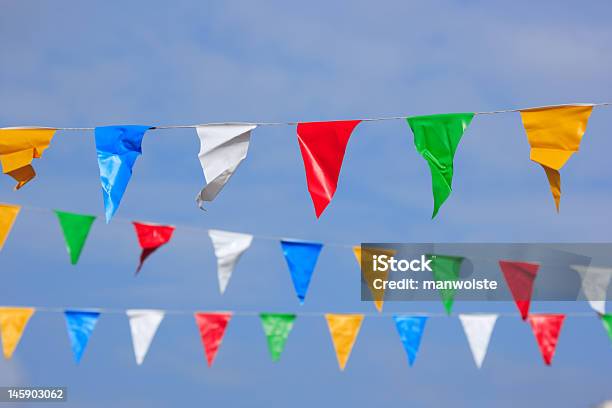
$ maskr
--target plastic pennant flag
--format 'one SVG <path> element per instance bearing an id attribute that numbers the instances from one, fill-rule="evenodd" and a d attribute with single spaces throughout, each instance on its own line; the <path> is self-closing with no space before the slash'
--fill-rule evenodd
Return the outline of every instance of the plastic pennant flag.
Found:
<path id="1" fill-rule="evenodd" d="M 0 203 L 0 250 L 2 250 L 7 238 L 11 231 L 15 221 L 22 207 L 18 205 Z"/>
<path id="2" fill-rule="evenodd" d="M 232 316 L 232 312 L 203 313 L 199 312 L 195 314 L 195 318 L 200 334 L 202 342 L 204 346 L 208 366 L 211 367 L 221 344 L 228 324 Z"/>
<path id="3" fill-rule="evenodd" d="M 133 222 L 136 232 L 139 244 L 142 249 L 138 267 L 137 266 L 136 275 L 140 271 L 145 260 L 160 247 L 169 242 L 176 227 L 171 226 L 137 222 Z"/>
<path id="4" fill-rule="evenodd" d="M 402 344 L 407 354 L 409 364 L 411 367 L 414 363 L 420 346 L 421 340 L 425 327 L 428 318 L 425 316 L 410 316 L 394 315 L 393 318 Z"/>
<path id="5" fill-rule="evenodd" d="M 581 277 L 582 290 L 590 305 L 594 310 L 600 314 L 605 314 L 607 293 L 612 275 L 612 268 L 586 266 L 578 265 L 572 265 L 571 268 L 577 271 Z"/>
<path id="6" fill-rule="evenodd" d="M 213 201 L 217 195 L 229 180 L 247 155 L 250 141 L 251 132 L 257 125 L 225 124 L 212 124 L 195 127 L 200 141 L 200 146 L 199 158 L 207 185 L 197 194 L 196 201 L 199 207 L 203 208 L 205 202 Z"/>
<path id="7" fill-rule="evenodd" d="M 10 359 L 21 339 L 23 333 L 29 320 L 35 312 L 35 308 L 4 307 L 0 307 L 0 330 L 3 352 L 5 359 Z"/>
<path id="8" fill-rule="evenodd" d="M 293 327 L 294 322 L 296 318 L 295 314 L 262 313 L 260 313 L 260 319 L 266 336 L 268 348 L 272 361 L 275 362 L 279 361 L 289 335 Z"/>
<path id="9" fill-rule="evenodd" d="M 215 254 L 217 259 L 217 270 L 220 293 L 224 294 L 236 264 L 242 255 L 250 246 L 253 239 L 253 235 L 217 230 L 209 230 L 208 233 L 213 245 Z"/>
<path id="10" fill-rule="evenodd" d="M 601 315 L 601 317 L 602 323 L 608 335 L 611 342 L 612 342 L 612 314 L 603 314 L 605 315 Z"/>
<path id="11" fill-rule="evenodd" d="M 325 316 L 336 354 L 340 370 L 344 370 L 361 327 L 364 316 L 363 314 L 326 314 Z"/>
<path id="12" fill-rule="evenodd" d="M 565 315 L 559 314 L 529 314 L 528 319 L 542 355 L 544 361 L 546 365 L 551 365 L 556 348 L 561 329 L 564 321 Z"/>
<path id="13" fill-rule="evenodd" d="M 348 142 L 354 129 L 361 121 L 356 119 L 348 121 L 314 122 L 298 123 L 297 128 L 298 141 L 305 169 L 308 188 L 314 205 L 317 218 L 321 215 L 330 202 L 336 191 L 340 171 Z"/>
<path id="14" fill-rule="evenodd" d="M 94 215 L 88 215 L 72 213 L 55 210 L 57 216 L 62 230 L 66 245 L 66 246 L 72 265 L 76 265 L 78 261 L 91 227 L 96 218 Z"/>
<path id="15" fill-rule="evenodd" d="M 13 128 L 0 128 L 0 161 L 2 165 L 3 174 L 7 174 L 17 181 L 15 191 L 22 187 L 36 176 L 32 163 L 33 159 L 42 157 L 43 152 L 48 148 L 57 129 L 51 128 L 39 128 L 15 127 Z"/>
<path id="16" fill-rule="evenodd" d="M 582 137 L 586 130 L 587 124 L 594 105 L 589 104 L 579 105 L 551 106 L 521 110 L 520 113 L 530 147 L 530 159 L 542 166 L 545 171 L 555 203 L 557 211 L 559 211 L 561 192 L 560 170 L 574 153 L 578 151 Z"/>
<path id="17" fill-rule="evenodd" d="M 470 124 L 475 113 L 452 113 L 435 115 L 408 117 L 407 121 L 413 133 L 415 146 L 420 155 L 428 162 L 432 179 L 432 189 L 434 201 L 434 207 L 432 215 L 433 220 L 440 208 L 452 192 L 452 181 L 454 169 L 453 162 L 455 153 L 464 132 Z"/>
<path id="18" fill-rule="evenodd" d="M 427 259 L 431 259 L 431 268 L 435 282 L 446 281 L 454 282 L 459 280 L 461 266 L 464 259 L 463 257 L 442 255 L 427 254 Z M 454 288 L 444 288 L 439 290 L 440 295 L 446 312 L 449 316 L 451 314 L 452 308 L 454 302 L 455 290 Z"/>
<path id="19" fill-rule="evenodd" d="M 123 126 L 107 126 L 95 128 L 95 138 L 105 210 L 106 222 L 109 223 L 119 206 L 132 174 L 132 170 L 137 158 L 142 154 L 141 144 L 145 133 L 151 126 L 125 125 Z"/>
<path id="20" fill-rule="evenodd" d="M 93 331 L 99 318 L 100 314 L 99 312 L 84 311 L 66 311 L 64 312 L 67 325 L 68 334 L 75 362 L 78 364 L 80 361 Z"/>
<path id="21" fill-rule="evenodd" d="M 471 350 L 474 361 L 479 370 L 481 368 L 488 349 L 490 339 L 498 317 L 496 314 L 460 314 L 459 317 Z"/>
<path id="22" fill-rule="evenodd" d="M 306 295 L 311 279 L 314 270 L 323 244 L 295 241 L 281 240 L 281 246 L 290 271 L 295 290 L 300 303 L 303 305 Z"/>
<path id="23" fill-rule="evenodd" d="M 126 315 L 128 316 L 134 351 L 136 361 L 138 365 L 142 364 L 157 330 L 165 315 L 164 311 L 158 310 L 132 309 L 126 311 Z"/>
<path id="24" fill-rule="evenodd" d="M 499 264 L 506 281 L 521 315 L 521 319 L 525 320 L 528 316 L 533 289 L 533 285 L 539 269 L 539 264 L 519 261 L 508 261 L 500 260 Z"/>
<path id="25" fill-rule="evenodd" d="M 385 280 L 388 278 L 388 271 L 374 271 L 371 263 L 367 262 L 364 269 L 362 262 L 362 246 L 353 246 L 353 251 L 362 273 L 362 277 L 369 289 L 376 308 L 380 314 L 383 310 L 384 298 L 384 289 L 377 289 L 373 284 L 374 280 L 379 278 Z M 396 254 L 396 250 L 377 248 L 366 248 L 363 252 L 363 257 L 366 259 L 371 259 L 375 255 L 383 255 L 392 256 Z"/>

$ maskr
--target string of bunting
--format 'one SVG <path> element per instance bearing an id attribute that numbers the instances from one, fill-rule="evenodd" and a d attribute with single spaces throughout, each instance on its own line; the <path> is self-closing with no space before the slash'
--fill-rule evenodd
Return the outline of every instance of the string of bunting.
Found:
<path id="1" fill-rule="evenodd" d="M 214 123 L 198 125 L 158 126 L 127 125 L 86 128 L 18 127 L 0 128 L 0 161 L 3 172 L 16 180 L 16 189 L 20 189 L 37 175 L 32 166 L 33 159 L 41 157 L 50 144 L 57 130 L 94 131 L 106 219 L 107 224 L 116 212 L 130 180 L 135 162 L 142 153 L 142 140 L 147 131 L 158 129 L 195 128 L 200 141 L 199 159 L 202 167 L 206 184 L 196 196 L 198 207 L 204 208 L 205 203 L 214 200 L 247 156 L 252 131 L 259 126 L 272 125 L 296 125 L 298 142 L 305 168 L 307 184 L 317 218 L 324 212 L 336 191 L 341 168 L 347 145 L 353 131 L 361 122 L 405 119 L 413 133 L 415 148 L 428 164 L 431 174 L 434 205 L 432 219 L 451 194 L 454 169 L 454 156 L 463 135 L 476 115 L 520 112 L 530 148 L 530 159 L 541 165 L 545 172 L 556 207 L 559 212 L 561 193 L 560 171 L 572 155 L 578 151 L 593 107 L 610 107 L 611 103 L 586 103 L 484 112 L 453 113 L 422 116 L 407 116 L 319 122 L 253 123 Z"/>
<path id="2" fill-rule="evenodd" d="M 300 304 L 304 303 L 319 256 L 324 246 L 323 243 L 293 239 L 264 237 L 278 241 L 289 270 L 295 291 Z M 225 292 L 240 258 L 250 247 L 255 235 L 244 233 L 212 229 L 207 230 L 217 261 L 217 274 L 220 294 Z M 538 262 L 500 259 L 496 260 L 523 319 L 528 317 L 534 284 L 541 266 Z M 590 305 L 600 315 L 606 314 L 606 294 L 612 278 L 612 268 L 599 266 L 567 265 L 580 276 L 583 292 Z M 77 264 L 96 216 L 79 214 L 55 210 L 64 238 L 71 264 Z M 133 225 L 141 251 L 135 274 L 140 272 L 146 259 L 157 250 L 170 242 L 176 227 L 171 225 L 164 225 L 134 221 Z M 439 254 L 429 254 L 434 281 L 459 282 L 462 263 L 467 257 Z M 351 248 L 362 272 L 363 277 L 372 294 L 372 299 L 378 311 L 382 312 L 384 301 L 384 289 L 376 289 L 371 285 L 373 273 L 370 266 L 362 267 L 362 251 L 374 251 L 366 247 L 335 244 L 340 247 Z M 21 209 L 19 205 L 0 203 L 0 251 L 3 246 Z M 439 289 L 439 293 L 447 314 L 451 314 L 456 290 Z M 376 254 L 396 255 L 394 249 L 376 248 Z M 374 253 L 365 252 L 365 258 L 370 259 Z"/>
<path id="3" fill-rule="evenodd" d="M 11 358 L 30 319 L 36 311 L 64 313 L 70 343 L 75 363 L 79 363 L 102 312 L 107 313 L 124 313 L 128 317 L 136 363 L 142 364 L 157 331 L 166 314 L 187 313 L 186 311 L 170 311 L 146 309 L 129 309 L 124 311 L 108 310 L 67 310 L 56 308 L 13 307 L 0 307 L 0 331 L 4 356 L 7 360 Z M 266 339 L 269 353 L 273 362 L 279 361 L 290 333 L 298 315 L 290 313 L 220 312 L 188 312 L 193 313 L 203 346 L 208 366 L 212 366 L 213 362 L 222 343 L 228 324 L 234 315 L 259 315 Z M 314 314 L 310 313 L 299 316 L 324 316 L 329 330 L 340 370 L 344 370 L 362 325 L 365 314 Z M 484 361 L 495 325 L 500 314 L 459 314 L 459 318 L 468 342 L 476 367 L 481 368 Z M 563 323 L 567 315 L 583 317 L 585 314 L 529 314 L 528 320 L 545 364 L 551 365 Z M 411 367 L 414 364 L 429 315 L 413 315 L 395 314 L 392 318 Z M 602 324 L 612 342 L 612 314 L 601 315 Z"/>

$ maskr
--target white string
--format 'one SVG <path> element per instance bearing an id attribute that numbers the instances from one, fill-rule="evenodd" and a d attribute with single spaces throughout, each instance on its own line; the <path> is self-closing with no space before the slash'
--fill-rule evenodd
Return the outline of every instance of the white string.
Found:
<path id="1" fill-rule="evenodd" d="M 356 247 L 360 246 L 362 241 L 352 244 L 329 242 L 299 238 L 294 238 L 282 236 L 251 234 L 240 230 L 241 233 L 246 233 L 253 236 L 256 239 L 271 241 L 285 241 L 311 243 L 320 243 L 327 247 L 332 247 L 352 250 Z M 131 224 L 135 221 L 157 225 L 165 225 L 174 227 L 178 229 L 192 231 L 200 233 L 207 233 L 212 229 L 224 230 L 220 228 L 206 228 L 189 225 L 173 224 L 161 224 L 157 222 L 150 222 L 141 220 L 137 220 L 119 217 L 114 217 L 113 221 L 126 224 Z M 41 213 L 52 213 L 54 210 L 48 208 L 20 205 L 21 209 Z M 481 256 L 470 256 L 466 258 L 473 260 L 497 262 L 501 259 Z M 525 262 L 540 264 L 538 260 L 522 260 Z M 547 260 L 546 265 L 553 265 L 553 262 Z M 601 267 L 611 267 L 608 265 L 597 265 Z M 559 242 L 558 245 L 563 245 L 568 243 Z M 558 265 L 567 266 L 566 263 L 561 263 Z M 605 244 L 603 243 L 595 243 L 598 244 Z M 95 216 L 99 218 L 102 216 Z"/>
<path id="2" fill-rule="evenodd" d="M 248 234 L 257 239 L 275 241 L 285 240 L 295 242 L 303 242 L 322 243 L 318 240 L 307 240 L 299 238 L 295 238 L 276 236 L 262 235 Z M 203 228 L 190 225 L 172 224 L 160 224 L 156 222 L 155 223 L 151 222 L 151 224 L 166 225 L 174 227 L 183 230 L 188 230 L 200 232 L 207 232 L 212 229 L 217 229 L 222 230 L 219 228 Z M 47 208 L 32 206 L 20 205 L 21 209 L 42 213 L 52 213 L 54 210 Z M 354 246 L 358 246 L 359 242 L 353 245 L 329 242 L 323 242 L 325 246 L 328 246 L 352 249 Z M 113 222 L 127 223 L 131 224 L 137 220 L 119 217 L 113 217 Z M 146 221 L 138 220 L 138 222 L 148 223 Z M 101 216 L 96 216 L 97 218 L 101 218 Z"/>
<path id="3" fill-rule="evenodd" d="M 217 122 L 205 123 L 198 125 L 167 125 L 153 126 L 148 130 L 163 130 L 168 129 L 195 128 L 206 125 L 246 125 L 269 126 L 294 126 L 300 123 L 308 123 L 306 122 L 290 121 L 288 122 Z M 606 102 L 602 103 L 578 103 L 542 106 L 526 108 L 500 110 L 492 111 L 474 112 L 475 115 L 483 115 L 509 113 L 544 108 L 568 106 L 583 106 L 604 107 L 612 105 L 612 102 Z M 363 122 L 383 121 L 400 120 L 404 120 L 411 115 L 405 115 L 401 116 L 381 117 L 356 119 L 349 120 L 359 120 Z M 95 130 L 95 127 L 59 127 L 54 129 L 65 131 L 90 131 Z M 344 120 L 328 120 L 327 122 L 338 122 Z"/>
<path id="4" fill-rule="evenodd" d="M 291 312 L 282 311 L 280 312 L 256 311 L 249 310 L 243 311 L 219 310 L 168 309 L 146 308 L 120 309 L 119 308 L 61 307 L 12 306 L 3 306 L 6 307 L 30 307 L 34 308 L 36 312 L 51 313 L 63 313 L 67 311 L 90 312 L 97 312 L 103 314 L 126 314 L 126 310 L 154 310 L 161 311 L 168 315 L 192 315 L 199 312 L 206 313 L 230 313 L 234 316 L 240 316 L 247 317 L 258 316 L 262 313 L 266 313 L 293 314 L 299 317 L 320 317 L 330 313 L 363 315 L 365 317 L 379 317 L 408 316 L 419 316 L 436 318 L 441 317 L 455 317 L 459 314 L 449 316 L 445 313 L 419 312 L 410 311 L 394 312 L 384 312 L 380 313 L 372 312 Z M 597 316 L 597 313 L 591 312 L 571 312 L 567 313 L 557 312 L 539 312 L 531 314 L 562 314 L 569 317 L 592 317 Z M 462 314 L 476 315 L 483 314 L 494 314 L 501 317 L 520 317 L 520 313 L 512 312 L 467 312 Z"/>

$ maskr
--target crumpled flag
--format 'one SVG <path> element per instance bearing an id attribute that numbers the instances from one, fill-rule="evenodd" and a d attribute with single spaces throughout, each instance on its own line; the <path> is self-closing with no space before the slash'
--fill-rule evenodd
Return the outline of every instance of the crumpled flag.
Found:
<path id="1" fill-rule="evenodd" d="M 555 203 L 557 211 L 559 211 L 561 192 L 560 170 L 574 153 L 579 150 L 580 143 L 587 126 L 588 121 L 594 105 L 585 104 L 579 105 L 551 106 L 521 110 L 520 113 L 527 136 L 528 141 L 531 147 L 530 156 L 531 160 L 541 165 L 545 171 Z"/>
<path id="2" fill-rule="evenodd" d="M 44 151 L 48 148 L 57 129 L 51 128 L 39 128 L 15 127 L 13 128 L 0 128 L 0 161 L 2 165 L 3 173 L 7 174 L 18 182 L 14 190 L 18 190 L 35 177 L 36 174 L 31 164 L 34 158 L 41 158 Z"/>
<path id="3" fill-rule="evenodd" d="M 572 265 L 571 268 L 577 271 L 581 278 L 581 284 L 582 290 L 590 305 L 594 310 L 600 314 L 605 314 L 607 293 L 611 278 L 612 278 L 612 268 L 577 265 Z"/>
<path id="4" fill-rule="evenodd" d="M 489 346 L 490 339 L 498 317 L 498 314 L 460 314 L 459 317 L 471 350 L 473 358 L 477 367 L 481 368 Z"/>
<path id="5" fill-rule="evenodd" d="M 412 316 L 394 315 L 393 317 L 401 342 L 407 354 L 410 367 L 414 364 L 419 348 L 426 323 L 428 318 L 425 316 Z"/>
<path id="6" fill-rule="evenodd" d="M 26 326 L 29 320 L 36 310 L 33 308 L 6 307 L 0 307 L 0 332 L 2 340 L 3 354 L 6 359 L 10 359 L 19 343 Z"/>
<path id="7" fill-rule="evenodd" d="M 435 281 L 449 281 L 454 282 L 459 280 L 461 266 L 464 259 L 463 257 L 431 254 L 427 254 L 427 259 L 431 259 L 431 267 L 433 276 Z M 455 289 L 451 288 L 447 289 L 440 289 L 439 292 L 445 309 L 447 314 L 450 315 L 454 301 Z"/>
<path id="8" fill-rule="evenodd" d="M 150 126 L 127 125 L 123 126 L 107 126 L 95 128 L 95 138 L 105 210 L 106 222 L 109 223 L 119 206 L 132 174 L 132 169 L 136 160 L 142 153 L 141 145 L 145 132 L 151 128 Z"/>
<path id="9" fill-rule="evenodd" d="M 128 316 L 134 351 L 137 364 L 141 365 L 147 353 L 151 343 L 163 318 L 164 318 L 165 312 L 161 310 L 131 309 L 126 311 L 126 315 Z"/>
<path id="10" fill-rule="evenodd" d="M 68 333 L 75 362 L 79 363 L 100 315 L 100 312 L 80 311 L 64 311 Z"/>
<path id="11" fill-rule="evenodd" d="M 539 264 L 526 262 L 514 261 L 508 261 L 500 260 L 499 264 L 506 281 L 521 315 L 521 319 L 525 320 L 528 316 L 533 289 L 533 285 L 539 269 Z"/>
<path id="12" fill-rule="evenodd" d="M 203 345 L 205 350 L 208 366 L 211 367 L 222 341 L 228 324 L 232 316 L 232 312 L 226 312 L 206 313 L 196 312 L 195 317 L 196 323 L 198 327 Z"/>
<path id="13" fill-rule="evenodd" d="M 0 251 L 3 248 L 7 238 L 12 228 L 16 218 L 20 212 L 21 206 L 17 205 L 8 204 L 0 203 Z"/>
<path id="14" fill-rule="evenodd" d="M 133 222 L 136 232 L 139 244 L 142 249 L 138 267 L 137 266 L 136 275 L 140 271 L 145 260 L 160 247 L 170 241 L 171 238 L 175 229 L 174 226 L 161 225 L 149 223 Z"/>
<path id="15" fill-rule="evenodd" d="M 306 294 L 323 244 L 298 241 L 280 240 L 284 256 L 287 262 L 297 296 L 301 304 L 304 303 Z"/>
<path id="16" fill-rule="evenodd" d="M 565 315 L 561 314 L 529 314 L 528 319 L 542 355 L 544 361 L 546 365 L 551 365 L 556 348 L 561 329 L 564 321 Z"/>
<path id="17" fill-rule="evenodd" d="M 452 190 L 452 181 L 454 170 L 453 162 L 455 153 L 462 136 L 474 117 L 474 113 L 452 113 L 435 115 L 408 117 L 407 121 L 414 135 L 414 143 L 417 150 L 429 165 L 432 179 L 432 188 L 434 200 L 433 220 L 440 208 L 449 196 Z"/>
<path id="18" fill-rule="evenodd" d="M 353 247 L 353 251 L 362 272 L 362 277 L 369 289 L 375 304 L 375 306 L 379 313 L 382 312 L 384 301 L 384 295 L 385 291 L 384 288 L 377 290 L 373 284 L 374 280 L 380 278 L 387 281 L 388 275 L 388 271 L 381 272 L 379 271 L 374 272 L 371 262 L 366 263 L 365 268 L 362 264 L 362 247 L 359 245 Z M 396 250 L 377 248 L 367 248 L 363 251 L 365 259 L 372 259 L 373 255 L 383 255 L 392 256 L 396 254 Z"/>
<path id="19" fill-rule="evenodd" d="M 298 123 L 297 128 L 298 140 L 305 169 L 308 187 L 315 209 L 316 216 L 319 217 L 328 205 L 336 191 L 339 175 L 346 149 L 347 144 L 354 129 L 361 121 L 356 119 L 348 121 L 314 122 Z"/>
<path id="20" fill-rule="evenodd" d="M 361 327 L 362 322 L 364 318 L 364 314 L 325 314 L 325 316 L 336 354 L 340 370 L 344 370 Z"/>
<path id="21" fill-rule="evenodd" d="M 93 222 L 95 221 L 96 217 L 92 215 L 88 215 L 72 213 L 55 210 L 57 216 L 63 233 L 66 245 L 66 248 L 70 257 L 72 265 L 76 265 L 78 261 Z"/>
<path id="22" fill-rule="evenodd" d="M 208 233 L 213 244 L 215 255 L 217 259 L 217 271 L 220 293 L 224 294 L 236 264 L 241 256 L 250 246 L 254 237 L 249 234 L 238 233 L 218 230 L 209 230 Z"/>
<path id="23" fill-rule="evenodd" d="M 200 141 L 200 151 L 198 156 L 205 176 L 206 186 L 197 194 L 196 201 L 199 207 L 203 208 L 205 202 L 214 200 L 217 195 L 229 180 L 247 155 L 250 141 L 251 131 L 257 127 L 256 125 L 232 124 L 211 124 L 198 126 L 196 130 Z"/>
<path id="24" fill-rule="evenodd" d="M 260 313 L 260 319 L 266 336 L 269 352 L 273 362 L 279 361 L 281 355 L 286 343 L 286 341 L 293 327 L 294 322 L 296 318 L 296 314 L 264 313 Z"/>

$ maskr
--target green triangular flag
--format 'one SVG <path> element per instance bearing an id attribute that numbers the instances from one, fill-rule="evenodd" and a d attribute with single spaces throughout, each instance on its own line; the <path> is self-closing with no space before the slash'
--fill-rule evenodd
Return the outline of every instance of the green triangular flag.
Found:
<path id="1" fill-rule="evenodd" d="M 408 117 L 407 121 L 412 130 L 414 137 L 414 143 L 418 152 L 425 158 L 430 168 L 432 179 L 432 186 L 434 201 L 433 219 L 440 208 L 452 191 L 453 163 L 455 152 L 463 134 L 473 118 L 474 113 L 454 113 L 448 114 Z"/>
<path id="2" fill-rule="evenodd" d="M 431 259 L 431 268 L 436 282 L 445 281 L 455 282 L 459 279 L 459 275 L 462 262 L 464 258 L 455 256 L 437 255 L 427 254 L 427 259 Z M 447 289 L 443 288 L 439 290 L 447 314 L 450 315 L 454 299 L 455 290 L 452 287 Z"/>
<path id="3" fill-rule="evenodd" d="M 612 341 L 612 314 L 603 314 L 605 315 L 601 315 L 602 322 L 606 330 L 611 341 Z"/>
<path id="4" fill-rule="evenodd" d="M 283 350 L 288 336 L 293 326 L 296 315 L 294 314 L 285 314 L 261 313 L 260 317 L 265 334 L 267 338 L 268 349 L 270 353 L 273 362 L 278 361 Z"/>
<path id="5" fill-rule="evenodd" d="M 85 215 L 65 212 L 54 210 L 58 218 L 64 237 L 66 243 L 66 247 L 71 259 L 71 264 L 76 265 L 80 256 L 82 250 L 91 227 L 96 217 L 91 215 Z"/>

